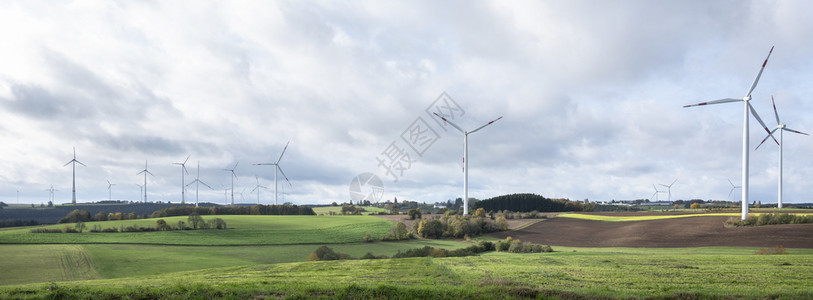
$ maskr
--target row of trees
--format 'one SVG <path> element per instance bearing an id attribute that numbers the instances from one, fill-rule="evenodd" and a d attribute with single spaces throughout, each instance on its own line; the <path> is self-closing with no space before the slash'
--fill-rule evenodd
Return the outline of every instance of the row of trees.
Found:
<path id="1" fill-rule="evenodd" d="M 315 215 L 313 209 L 309 207 L 288 204 L 278 205 L 258 205 L 248 206 L 199 207 L 189 206 L 180 206 L 165 208 L 154 212 L 151 216 L 153 218 L 189 215 L 193 213 L 200 215 Z"/>
<path id="2" fill-rule="evenodd" d="M 532 211 L 545 212 L 586 211 L 591 211 L 595 208 L 595 204 L 576 201 L 572 201 L 565 199 L 549 199 L 540 195 L 532 194 L 512 194 L 495 197 L 477 202 L 472 206 L 476 209 L 481 207 L 487 211 L 492 211 L 507 210 L 517 212 L 528 212 Z"/>

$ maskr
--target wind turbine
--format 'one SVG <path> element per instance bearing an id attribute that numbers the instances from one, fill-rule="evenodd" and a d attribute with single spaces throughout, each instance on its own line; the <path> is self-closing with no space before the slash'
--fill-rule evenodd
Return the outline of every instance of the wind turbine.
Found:
<path id="1" fill-rule="evenodd" d="M 172 164 L 180 165 L 182 168 L 182 173 L 181 171 L 182 177 L 182 182 L 181 186 L 182 192 L 182 197 L 181 204 L 185 204 L 185 184 L 184 173 L 188 174 L 188 172 L 185 166 L 186 161 L 187 162 L 191 155 L 189 155 L 185 160 L 184 162 L 180 163 L 174 163 Z"/>
<path id="2" fill-rule="evenodd" d="M 60 190 L 54 189 L 53 185 L 51 185 L 49 189 L 45 189 L 45 191 L 49 191 L 49 202 L 50 200 L 53 204 L 54 196 L 54 192 Z"/>
<path id="3" fill-rule="evenodd" d="M 134 184 L 137 185 L 140 189 L 139 195 L 140 199 L 142 197 L 141 195 L 143 194 L 143 190 L 144 186 L 139 184 Z"/>
<path id="4" fill-rule="evenodd" d="M 116 184 L 109 183 L 111 182 L 108 180 L 107 179 L 108 184 L 109 196 L 109 201 L 112 201 L 112 186 Z"/>
<path id="5" fill-rule="evenodd" d="M 195 180 L 189 184 L 186 186 L 188 186 L 194 183 L 195 185 L 196 183 L 196 200 L 195 205 L 197 208 L 198 204 L 198 184 L 202 184 L 211 189 L 211 190 L 215 190 L 214 189 L 205 183 L 200 180 L 199 179 L 199 160 L 198 162 L 197 171 L 197 175 Z"/>
<path id="6" fill-rule="evenodd" d="M 653 183 L 653 187 L 655 191 L 651 197 L 651 198 L 653 197 L 655 198 L 655 202 L 656 202 L 660 201 L 658 199 L 658 195 L 659 193 L 663 193 L 663 191 L 658 190 L 656 186 Z"/>
<path id="7" fill-rule="evenodd" d="M 809 135 L 806 133 L 802 132 L 788 128 L 783 124 L 780 121 L 773 96 L 771 97 L 776 120 L 778 125 L 769 133 L 773 133 L 779 131 L 780 135 L 779 144 L 779 168 L 778 191 L 778 208 L 782 208 L 783 190 L 783 132 L 786 131 L 804 135 Z M 757 147 L 757 149 L 766 141 L 768 137 L 767 135 Z"/>
<path id="8" fill-rule="evenodd" d="M 749 111 L 762 126 L 769 136 L 773 137 L 771 132 L 758 115 L 756 111 L 750 103 L 752 90 L 754 90 L 761 76 L 774 47 L 772 47 L 763 63 L 759 72 L 747 92 L 743 98 L 727 98 L 690 105 L 682 106 L 685 108 L 689 107 L 732 102 L 743 102 L 744 110 L 743 126 L 742 175 L 742 212 L 741 219 L 744 220 L 748 217 L 748 203 L 749 179 Z M 780 143 L 773 138 L 778 145 Z"/>
<path id="9" fill-rule="evenodd" d="M 735 186 L 730 180 L 729 178 L 728 181 L 732 187 L 729 193 L 728 197 L 731 198 L 731 196 L 734 190 L 738 188 L 741 188 L 741 186 Z"/>
<path id="10" fill-rule="evenodd" d="M 463 192 L 464 210 L 463 215 L 468 215 L 468 165 L 467 154 L 468 150 L 467 143 L 467 139 L 469 134 L 476 132 L 489 125 L 501 119 L 502 116 L 479 127 L 471 131 L 466 131 L 462 129 L 457 125 L 453 123 L 437 113 L 433 113 L 447 123 L 451 125 L 456 129 L 460 131 L 464 135 L 463 146 L 463 163 L 464 183 Z"/>
<path id="11" fill-rule="evenodd" d="M 223 169 L 224 171 L 228 171 L 232 173 L 233 176 L 231 178 L 231 191 L 232 189 L 231 196 L 231 205 L 234 205 L 234 179 L 237 179 L 236 173 L 234 171 L 239 163 L 239 160 L 234 166 L 233 168 L 229 169 Z"/>
<path id="12" fill-rule="evenodd" d="M 76 197 L 75 176 L 75 167 L 76 163 L 78 163 L 83 166 L 87 166 L 82 163 L 76 159 L 75 147 L 73 148 L 74 156 L 73 154 L 73 159 L 65 164 L 64 166 L 67 166 L 68 164 L 72 164 L 72 176 L 73 174 L 72 181 L 72 204 L 76 204 Z"/>
<path id="13" fill-rule="evenodd" d="M 672 183 L 668 185 L 660 184 L 662 186 L 667 187 L 668 191 L 668 201 L 671 202 L 671 188 L 677 180 L 676 178 Z"/>
<path id="14" fill-rule="evenodd" d="M 281 173 L 288 183 L 292 186 L 289 180 L 285 174 L 284 173 L 279 164 L 290 142 L 291 141 L 289 141 L 284 148 L 281 154 L 278 159 L 275 163 L 258 163 L 253 165 L 271 165 L 275 166 L 275 174 L 274 178 L 275 186 L 275 191 L 274 204 L 277 205 L 278 203 L 277 199 L 278 197 L 278 182 L 277 178 L 278 172 Z"/>
<path id="15" fill-rule="evenodd" d="M 252 193 L 256 190 L 257 192 L 257 204 L 260 204 L 260 188 L 267 188 L 267 187 L 259 185 L 259 180 L 257 176 L 255 174 L 255 178 L 257 182 L 256 186 L 249 192 Z"/>
<path id="16" fill-rule="evenodd" d="M 145 204 L 147 201 L 147 181 L 146 179 L 148 174 L 154 177 L 154 175 L 150 172 L 148 170 L 147 166 L 147 162 L 145 159 L 145 169 L 135 175 L 143 174 L 142 173 L 144 174 L 144 179 L 143 192 L 144 196 L 143 200 Z"/>

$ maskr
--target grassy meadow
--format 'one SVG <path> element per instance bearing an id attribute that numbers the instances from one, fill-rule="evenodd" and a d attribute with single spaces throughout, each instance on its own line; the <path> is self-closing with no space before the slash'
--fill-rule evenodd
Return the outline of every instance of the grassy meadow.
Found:
<path id="1" fill-rule="evenodd" d="M 624 298 L 813 298 L 810 284 L 813 280 L 813 253 L 806 251 L 784 255 L 754 255 L 752 248 L 731 254 L 727 248 L 705 248 L 692 255 L 686 255 L 692 249 L 682 249 L 676 254 L 636 249 L 631 251 L 615 250 L 611 253 L 586 249 L 572 249 L 553 253 L 519 254 L 493 252 L 478 256 L 447 258 L 420 258 L 282 263 L 219 268 L 119 279 L 61 282 L 50 285 L 43 283 L 0 287 L 0 297 L 15 298 L 38 297 L 99 298 L 254 298 L 277 297 L 311 298 L 315 297 L 344 298 L 503 298 L 507 297 Z"/>
<path id="2" fill-rule="evenodd" d="M 140 232 L 90 233 L 90 229 L 97 225 L 103 228 L 118 228 L 132 226 L 155 227 L 157 219 L 146 219 L 96 222 L 87 222 L 84 233 L 30 233 L 30 228 L 18 228 L 0 231 L 0 244 L 114 244 L 119 243 L 165 245 L 273 245 L 304 244 L 333 244 L 362 242 L 365 233 L 369 233 L 378 240 L 392 227 L 392 222 L 379 218 L 364 216 L 267 216 L 241 215 L 239 216 L 202 216 L 206 221 L 217 217 L 225 220 L 229 229 L 221 230 L 199 230 Z M 180 221 L 187 222 L 188 217 L 162 217 L 168 224 L 176 224 Z M 59 224 L 35 227 L 60 229 L 66 226 L 73 227 L 74 224 Z"/>
<path id="3" fill-rule="evenodd" d="M 95 224 L 102 228 L 128 226 L 154 226 L 157 219 L 89 222 L 84 233 L 30 233 L 31 228 L 63 228 L 65 224 L 0 229 L 0 271 L 0 298 L 154 299 L 159 298 L 445 298 L 644 298 L 813 298 L 813 249 L 787 249 L 787 255 L 757 255 L 760 249 L 743 247 L 659 248 L 589 248 L 553 246 L 555 252 L 527 254 L 489 252 L 476 256 L 448 258 L 418 258 L 305 262 L 306 256 L 323 244 L 337 251 L 360 257 L 367 253 L 391 256 L 400 251 L 427 246 L 449 249 L 467 247 L 470 243 L 458 240 L 416 240 L 396 242 L 362 242 L 365 232 L 378 239 L 391 228 L 392 222 L 372 216 L 202 216 L 206 220 L 218 217 L 226 221 L 229 229 L 214 230 L 114 233 L 87 233 Z M 634 217 L 586 215 L 571 213 L 561 217 L 595 218 L 604 221 L 634 221 L 674 215 L 645 215 Z M 162 218 L 170 224 L 188 220 L 186 216 Z M 497 239 L 485 236 L 478 239 L 493 241 Z"/>

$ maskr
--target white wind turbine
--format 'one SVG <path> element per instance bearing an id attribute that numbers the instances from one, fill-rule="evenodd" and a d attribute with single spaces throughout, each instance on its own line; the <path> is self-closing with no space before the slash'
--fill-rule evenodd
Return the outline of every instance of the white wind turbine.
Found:
<path id="1" fill-rule="evenodd" d="M 185 204 L 185 189 L 186 185 L 185 184 L 184 173 L 188 174 L 188 172 L 185 166 L 186 161 L 187 162 L 191 155 L 189 155 L 185 160 L 184 162 L 180 163 L 174 163 L 172 164 L 180 165 L 182 168 L 181 175 L 182 173 L 182 182 L 181 187 L 182 195 L 181 204 Z"/>
<path id="2" fill-rule="evenodd" d="M 186 185 L 188 186 L 194 183 L 195 185 L 196 183 L 196 200 L 195 205 L 197 208 L 198 204 L 198 184 L 202 184 L 212 190 L 214 190 L 214 189 L 199 179 L 199 160 L 198 162 L 197 169 L 197 173 L 196 178 L 194 181 Z"/>
<path id="3" fill-rule="evenodd" d="M 783 124 L 780 121 L 773 96 L 771 97 L 776 120 L 778 125 L 769 133 L 773 133 L 779 131 L 780 135 L 779 144 L 779 168 L 778 191 L 778 208 L 782 208 L 783 192 L 783 132 L 787 131 L 799 134 L 808 135 L 807 133 L 802 132 L 788 128 Z M 768 137 L 767 135 L 757 147 L 757 149 L 766 141 Z"/>
<path id="4" fill-rule="evenodd" d="M 456 129 L 460 131 L 464 135 L 463 148 L 463 163 L 464 183 L 463 192 L 464 210 L 463 215 L 468 215 L 468 164 L 467 155 L 468 151 L 467 142 L 468 135 L 478 131 L 487 126 L 501 119 L 502 116 L 479 127 L 471 131 L 466 131 L 461 128 L 457 125 L 451 122 L 444 117 L 436 113 L 433 113 L 447 123 L 451 125 Z"/>
<path id="5" fill-rule="evenodd" d="M 222 169 L 225 171 L 230 171 L 233 176 L 229 177 L 231 178 L 231 191 L 232 189 L 231 196 L 231 205 L 234 205 L 234 179 L 237 179 L 236 173 L 234 172 L 236 168 L 239 163 L 239 160 L 234 166 L 233 168 L 229 169 Z"/>
<path id="6" fill-rule="evenodd" d="M 750 103 L 752 90 L 754 90 L 761 76 L 774 47 L 772 47 L 763 63 L 759 72 L 747 92 L 743 98 L 727 98 L 690 105 L 685 105 L 684 108 L 696 106 L 733 102 L 743 102 L 744 108 L 743 134 L 742 167 L 742 212 L 741 219 L 744 220 L 748 217 L 748 204 L 749 182 L 749 111 L 755 118 L 769 135 L 773 137 L 770 131 L 758 115 L 756 111 Z"/>
<path id="7" fill-rule="evenodd" d="M 255 187 L 249 192 L 252 193 L 256 190 L 257 192 L 257 204 L 260 204 L 260 189 L 262 188 L 266 188 L 266 189 L 268 188 L 264 186 L 260 186 L 258 177 L 255 174 L 255 178 L 257 183 Z"/>
<path id="8" fill-rule="evenodd" d="M 54 193 L 55 191 L 59 191 L 58 189 L 54 189 L 53 185 L 51 185 L 49 189 L 45 189 L 45 191 L 49 191 L 49 202 L 50 200 L 53 204 L 54 198 Z"/>
<path id="9" fill-rule="evenodd" d="M 668 201 L 671 202 L 671 188 L 677 180 L 676 178 L 672 183 L 668 185 L 663 184 L 659 184 L 662 185 L 660 186 L 667 187 L 668 191 Z"/>
<path id="10" fill-rule="evenodd" d="M 148 174 L 154 177 L 154 175 L 150 172 L 148 170 L 147 166 L 147 162 L 145 159 L 145 169 L 135 175 L 143 174 L 142 173 L 144 174 L 143 194 L 143 202 L 146 203 L 147 201 L 147 174 Z"/>
<path id="11" fill-rule="evenodd" d="M 735 186 L 730 180 L 729 178 L 728 181 L 732 187 L 729 193 L 728 197 L 731 198 L 731 196 L 734 190 L 738 188 L 741 188 L 741 186 Z"/>
<path id="12" fill-rule="evenodd" d="M 117 184 L 113 184 L 108 180 L 107 179 L 108 185 L 109 197 L 109 201 L 112 201 L 112 186 Z"/>
<path id="13" fill-rule="evenodd" d="M 281 154 L 278 159 L 275 163 L 258 163 L 253 165 L 271 165 L 275 166 L 275 174 L 274 178 L 275 186 L 275 191 L 274 204 L 277 205 L 278 203 L 277 198 L 278 200 L 278 182 L 277 177 L 278 173 L 281 173 L 287 182 L 292 186 L 289 180 L 281 168 L 279 164 L 290 142 L 291 141 L 289 141 L 284 148 Z"/>
<path id="14" fill-rule="evenodd" d="M 656 186 L 653 183 L 653 187 L 655 191 L 651 197 L 652 199 L 653 197 L 655 198 L 655 202 L 658 202 L 659 200 L 658 195 L 659 193 L 663 193 L 663 191 L 658 190 Z"/>
<path id="15" fill-rule="evenodd" d="M 73 164 L 72 167 L 72 196 L 72 204 L 76 204 L 76 197 L 75 176 L 75 167 L 76 163 L 78 163 L 83 166 L 87 166 L 77 160 L 76 158 L 75 147 L 74 148 L 73 153 L 74 151 L 73 159 L 65 164 L 64 166 L 66 166 L 69 164 Z"/>
<path id="16" fill-rule="evenodd" d="M 140 199 L 141 198 L 143 194 L 143 190 L 144 186 L 139 184 L 134 184 L 136 185 L 140 188 L 139 195 Z"/>

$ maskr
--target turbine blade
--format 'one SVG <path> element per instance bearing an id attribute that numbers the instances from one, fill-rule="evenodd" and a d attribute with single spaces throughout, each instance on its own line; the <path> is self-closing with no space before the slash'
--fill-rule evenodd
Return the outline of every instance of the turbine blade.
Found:
<path id="1" fill-rule="evenodd" d="M 766 136 L 755 149 L 756 150 L 766 141 L 769 136 Z M 777 128 L 772 131 L 771 130 L 771 134 L 775 132 L 778 128 Z"/>
<path id="2" fill-rule="evenodd" d="M 211 190 L 215 190 L 214 189 L 205 183 L 201 181 L 198 182 L 201 184 L 202 184 L 207 187 L 211 189 Z"/>
<path id="3" fill-rule="evenodd" d="M 284 154 L 287 149 L 288 146 L 290 142 L 289 140 L 287 144 L 286 142 L 286 145 L 283 150 L 280 156 L 277 161 L 278 164 L 281 160 Z"/>
<path id="4" fill-rule="evenodd" d="M 745 97 L 745 98 L 749 98 L 751 95 L 751 93 L 755 88 L 761 76 L 770 56 L 774 48 L 773 45 L 770 50 L 768 55 L 764 61 L 761 68 L 754 81 L 750 87 Z"/>
<path id="5" fill-rule="evenodd" d="M 776 107 L 773 95 L 772 94 L 771 98 L 773 106 L 773 109 L 774 111 L 777 124 L 777 125 L 781 125 L 780 121 Z"/>
<path id="6" fill-rule="evenodd" d="M 188 155 L 188 157 L 184 160 L 183 165 L 185 165 L 185 164 L 191 156 L 192 155 Z"/>
<path id="7" fill-rule="evenodd" d="M 727 179 L 730 184 L 731 184 L 732 188 L 735 187 L 734 184 L 729 180 L 731 179 Z"/>
<path id="8" fill-rule="evenodd" d="M 805 135 L 809 135 L 809 134 L 799 131 L 788 128 L 783 128 L 783 130 L 789 131 L 791 132 Z"/>
<path id="9" fill-rule="evenodd" d="M 439 117 L 445 122 L 449 124 L 462 133 L 466 134 L 466 132 L 458 126 L 450 121 L 448 120 L 444 117 L 436 113 L 432 113 L 435 115 Z"/>
<path id="10" fill-rule="evenodd" d="M 289 184 L 292 188 L 292 185 L 290 181 L 287 177 L 282 169 L 278 164 L 277 167 L 278 169 L 285 179 Z"/>
<path id="11" fill-rule="evenodd" d="M 81 165 L 86 167 L 86 165 L 77 160 L 75 160 L 77 164 L 78 163 Z"/>
<path id="12" fill-rule="evenodd" d="M 735 188 L 733 186 L 732 189 L 731 189 L 729 194 L 728 196 L 730 199 L 732 192 L 733 194 L 733 192 Z"/>
<path id="13" fill-rule="evenodd" d="M 707 105 L 725 103 L 743 101 L 743 99 L 729 98 L 724 98 L 726 99 L 712 100 L 714 101 L 703 102 L 696 104 L 684 105 L 683 108 L 693 107 L 698 106 L 703 106 Z"/>
<path id="14" fill-rule="evenodd" d="M 492 124 L 493 123 L 503 118 L 501 115 L 500 117 L 481 126 L 469 132 L 469 133 L 473 133 L 480 130 L 485 127 Z"/>
<path id="15" fill-rule="evenodd" d="M 770 137 L 772 137 L 778 146 L 779 142 L 773 137 L 772 133 L 761 119 L 756 111 L 750 103 L 747 103 L 748 107 L 753 115 Z"/>
<path id="16" fill-rule="evenodd" d="M 674 186 L 674 183 L 679 179 L 675 179 L 669 186 L 670 188 L 673 184 Z"/>

